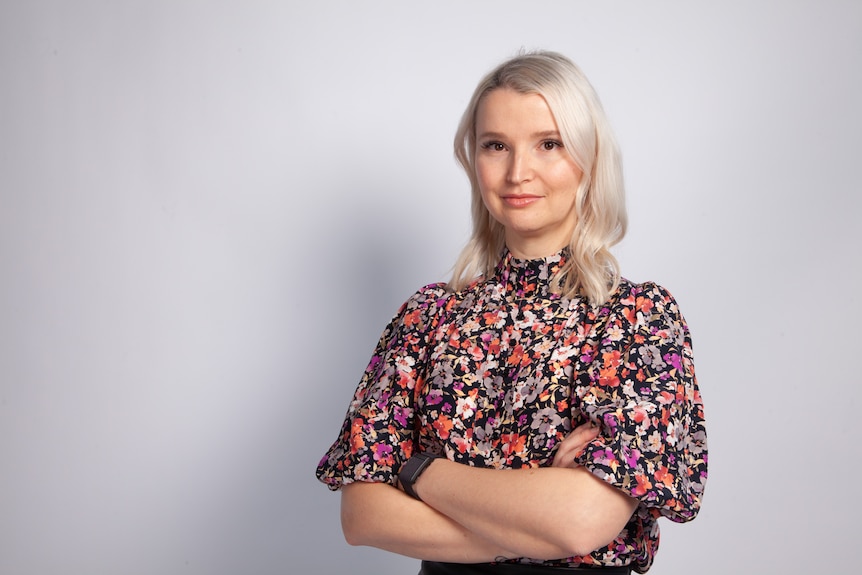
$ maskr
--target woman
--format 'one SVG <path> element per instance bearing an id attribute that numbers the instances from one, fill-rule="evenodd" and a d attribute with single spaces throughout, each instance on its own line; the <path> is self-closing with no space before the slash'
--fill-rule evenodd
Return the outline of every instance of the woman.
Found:
<path id="1" fill-rule="evenodd" d="M 694 375 L 689 331 L 670 293 L 654 283 L 636 284 L 621 278 L 610 248 L 624 236 L 626 220 L 619 153 L 596 94 L 578 68 L 561 54 L 541 52 L 522 55 L 503 63 L 479 83 L 455 137 L 455 153 L 471 180 L 474 230 L 449 283 L 425 286 L 409 299 L 386 328 L 352 400 L 340 435 L 319 464 L 317 478 L 342 492 L 342 524 L 348 543 L 373 546 L 422 559 L 422 573 L 524 573 L 594 569 L 608 573 L 646 572 L 658 547 L 658 517 L 687 522 L 698 513 L 708 468 L 702 404 Z"/>

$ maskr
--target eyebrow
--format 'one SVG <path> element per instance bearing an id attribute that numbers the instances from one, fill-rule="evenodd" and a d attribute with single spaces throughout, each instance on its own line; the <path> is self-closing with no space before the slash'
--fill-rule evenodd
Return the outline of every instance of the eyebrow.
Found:
<path id="1" fill-rule="evenodd" d="M 560 132 L 555 130 L 550 130 L 548 131 L 537 132 L 531 135 L 534 138 L 540 139 L 547 138 L 561 138 Z M 505 139 L 505 135 L 498 132 L 488 131 L 477 135 L 477 139 L 495 138 L 500 139 Z"/>

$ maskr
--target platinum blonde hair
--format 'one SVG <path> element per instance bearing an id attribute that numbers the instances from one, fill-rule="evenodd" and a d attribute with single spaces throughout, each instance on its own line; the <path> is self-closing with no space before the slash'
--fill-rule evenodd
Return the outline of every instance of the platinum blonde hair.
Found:
<path id="1" fill-rule="evenodd" d="M 471 184 L 473 229 L 471 237 L 455 264 L 449 288 L 458 292 L 480 276 L 491 276 L 505 245 L 504 227 L 491 217 L 482 199 L 475 166 L 477 108 L 485 96 L 495 89 L 508 88 L 523 94 L 538 94 L 544 98 L 557 124 L 565 148 L 583 173 L 576 197 L 576 224 L 569 246 L 570 255 L 554 279 L 554 288 L 566 297 L 585 296 L 594 304 L 605 303 L 620 282 L 619 264 L 609 249 L 623 238 L 627 225 L 624 187 L 620 154 L 613 134 L 595 90 L 578 67 L 566 57 L 553 52 L 540 51 L 522 54 L 502 63 L 480 81 L 462 117 L 454 139 L 455 156 L 466 172 Z"/>

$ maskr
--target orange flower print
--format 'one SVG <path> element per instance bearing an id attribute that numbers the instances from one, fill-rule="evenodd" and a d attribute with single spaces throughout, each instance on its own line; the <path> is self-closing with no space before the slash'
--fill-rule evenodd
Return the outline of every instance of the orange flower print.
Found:
<path id="1" fill-rule="evenodd" d="M 357 418 L 352 421 L 350 435 L 350 453 L 355 454 L 365 447 L 365 445 L 362 429 L 364 421 L 360 418 Z"/>
<path id="2" fill-rule="evenodd" d="M 621 363 L 622 355 L 620 350 L 612 350 L 614 351 L 602 353 L 602 357 L 603 361 L 606 366 L 614 367 L 618 367 Z"/>
<path id="3" fill-rule="evenodd" d="M 420 311 L 418 309 L 404 315 L 404 322 L 405 326 L 410 327 L 418 323 L 420 318 Z"/>
<path id="4" fill-rule="evenodd" d="M 526 438 L 523 436 L 516 433 L 502 434 L 500 440 L 501 441 L 503 454 L 508 457 L 522 453 L 526 446 Z"/>
<path id="5" fill-rule="evenodd" d="M 517 344 L 512 350 L 511 354 L 507 360 L 507 363 L 511 365 L 518 365 L 521 361 L 524 354 L 524 348 L 521 344 Z"/>
<path id="6" fill-rule="evenodd" d="M 615 368 L 607 367 L 603 367 L 600 371 L 599 385 L 605 387 L 618 387 L 620 383 L 617 370 Z"/>
<path id="7" fill-rule="evenodd" d="M 635 476 L 637 483 L 636 487 L 633 489 L 632 494 L 637 497 L 645 495 L 653 486 L 649 479 L 646 475 L 642 474 L 638 474 Z"/>
<path id="8" fill-rule="evenodd" d="M 654 474 L 656 481 L 661 483 L 668 487 L 673 487 L 673 477 L 668 467 L 663 465 L 664 466 L 659 467 Z"/>
<path id="9" fill-rule="evenodd" d="M 450 417 L 443 414 L 441 414 L 437 419 L 433 421 L 432 425 L 438 436 L 443 440 L 448 439 L 450 431 L 451 431 L 454 425 Z"/>

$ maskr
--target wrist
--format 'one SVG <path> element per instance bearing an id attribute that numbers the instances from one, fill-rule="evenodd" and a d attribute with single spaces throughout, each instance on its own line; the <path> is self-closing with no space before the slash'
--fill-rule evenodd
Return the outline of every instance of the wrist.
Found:
<path id="1" fill-rule="evenodd" d="M 408 459 L 404 464 L 399 472 L 398 477 L 399 486 L 409 495 L 414 498 L 421 501 L 421 499 L 416 491 L 416 483 L 422 474 L 426 472 L 435 458 L 436 460 L 439 456 L 426 453 L 417 453 Z"/>

